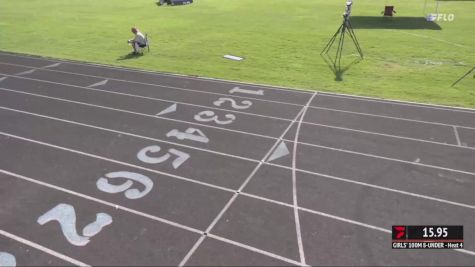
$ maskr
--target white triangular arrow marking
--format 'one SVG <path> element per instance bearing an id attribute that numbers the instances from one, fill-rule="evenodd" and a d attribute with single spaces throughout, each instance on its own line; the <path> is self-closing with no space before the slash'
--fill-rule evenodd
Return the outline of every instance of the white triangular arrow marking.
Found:
<path id="1" fill-rule="evenodd" d="M 88 86 L 88 87 L 92 87 L 105 85 L 108 81 L 107 79 L 102 81 L 101 81 L 94 84 Z"/>
<path id="2" fill-rule="evenodd" d="M 17 75 L 20 76 L 18 75 L 30 74 L 36 71 L 36 69 L 31 69 L 33 70 L 29 70 L 15 74 L 16 75 Z"/>
<path id="3" fill-rule="evenodd" d="M 42 67 L 43 68 L 52 68 L 57 67 L 62 63 L 56 63 Z"/>
<path id="4" fill-rule="evenodd" d="M 175 112 L 177 109 L 177 105 L 176 103 L 163 110 L 159 113 L 155 115 L 159 116 L 170 113 Z"/>
<path id="5" fill-rule="evenodd" d="M 272 155 L 269 157 L 267 161 L 269 162 L 274 160 L 285 156 L 289 154 L 290 154 L 290 152 L 285 143 L 285 142 L 282 141 L 279 145 L 274 151 Z"/>
<path id="6" fill-rule="evenodd" d="M 1 79 L 0 77 L 0 82 L 2 82 L 4 80 L 8 78 L 9 77 L 2 77 Z"/>

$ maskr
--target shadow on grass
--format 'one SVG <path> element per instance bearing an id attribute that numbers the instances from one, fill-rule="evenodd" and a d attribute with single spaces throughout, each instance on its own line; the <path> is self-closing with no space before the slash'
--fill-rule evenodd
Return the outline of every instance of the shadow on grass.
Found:
<path id="1" fill-rule="evenodd" d="M 335 81 L 343 81 L 343 74 L 350 69 L 353 65 L 357 64 L 361 61 L 363 60 L 363 59 L 359 57 L 355 59 L 348 64 L 343 66 L 343 67 L 331 56 L 327 53 L 323 54 L 321 54 L 321 56 L 324 60 L 332 72 L 334 73 L 335 77 Z"/>
<path id="2" fill-rule="evenodd" d="M 416 29 L 439 30 L 443 29 L 435 22 L 428 21 L 423 17 L 394 17 L 372 16 L 352 16 L 351 19 L 351 23 L 354 29 Z"/>
<path id="3" fill-rule="evenodd" d="M 131 52 L 131 53 L 121 56 L 116 60 L 126 60 L 139 58 L 143 56 L 143 54 L 141 53 L 135 53 Z"/>

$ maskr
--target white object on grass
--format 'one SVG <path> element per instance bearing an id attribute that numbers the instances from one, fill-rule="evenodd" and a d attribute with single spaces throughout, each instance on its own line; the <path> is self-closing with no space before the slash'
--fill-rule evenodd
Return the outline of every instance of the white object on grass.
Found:
<path id="1" fill-rule="evenodd" d="M 224 55 L 224 59 L 225 58 L 233 60 L 240 61 L 244 59 L 241 57 L 229 55 Z"/>

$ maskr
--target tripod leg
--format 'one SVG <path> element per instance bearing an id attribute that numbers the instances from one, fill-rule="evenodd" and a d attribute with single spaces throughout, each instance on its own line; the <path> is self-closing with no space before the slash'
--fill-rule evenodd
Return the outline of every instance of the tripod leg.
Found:
<path id="1" fill-rule="evenodd" d="M 346 28 L 344 25 L 343 28 L 340 34 L 340 36 L 337 50 L 336 54 L 335 63 L 334 62 L 335 68 L 339 71 L 337 72 L 341 72 L 341 59 L 343 50 L 344 42 L 345 38 Z M 336 66 L 336 64 L 338 61 L 338 66 Z"/>
<path id="2" fill-rule="evenodd" d="M 331 47 L 335 41 L 343 26 L 344 25 L 341 25 L 329 41 L 325 47 L 322 51 L 321 54 L 328 53 Z"/>
<path id="3" fill-rule="evenodd" d="M 467 76 L 474 71 L 475 71 L 475 67 L 473 68 L 466 73 L 455 82 L 451 85 L 451 87 L 455 86 L 455 85 L 465 78 Z"/>
<path id="4" fill-rule="evenodd" d="M 348 22 L 348 28 L 350 35 L 354 43 L 361 58 L 363 58 L 363 52 L 361 48 L 355 33 L 354 32 L 351 24 L 349 20 Z"/>

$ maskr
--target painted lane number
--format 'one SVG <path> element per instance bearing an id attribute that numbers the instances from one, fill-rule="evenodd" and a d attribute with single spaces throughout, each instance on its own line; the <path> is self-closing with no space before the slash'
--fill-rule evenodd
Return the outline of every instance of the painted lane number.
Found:
<path id="1" fill-rule="evenodd" d="M 220 125 L 226 125 L 231 123 L 236 119 L 235 115 L 231 114 L 226 114 L 224 117 L 228 120 L 222 120 L 218 119 L 218 115 L 216 115 L 213 111 L 205 110 L 207 111 L 202 111 L 194 116 L 195 121 L 206 122 L 210 122 L 212 121 Z"/>
<path id="2" fill-rule="evenodd" d="M 232 108 L 241 110 L 249 108 L 252 104 L 252 102 L 248 100 L 245 100 L 241 101 L 241 104 L 237 104 L 237 103 L 234 99 L 230 98 L 222 97 L 217 100 L 213 102 L 214 105 L 220 107 L 226 102 L 228 102 L 231 104 Z"/>
<path id="3" fill-rule="evenodd" d="M 96 184 L 98 189 L 104 192 L 113 194 L 123 192 L 125 191 L 126 198 L 131 199 L 138 199 L 143 197 L 149 193 L 153 187 L 153 183 L 151 179 L 144 175 L 137 173 L 125 171 L 114 172 L 108 173 L 104 175 L 106 178 L 102 177 L 97 180 Z M 132 190 L 133 181 L 140 183 L 146 188 L 142 191 L 138 191 L 140 190 L 133 188 Z M 123 183 L 118 185 L 109 183 L 109 179 L 113 180 L 118 179 L 128 179 Z"/>
<path id="4" fill-rule="evenodd" d="M 98 234 L 104 227 L 112 223 L 112 218 L 109 214 L 105 213 L 96 213 L 96 220 L 83 228 L 82 235 L 78 235 L 76 228 L 76 214 L 75 210 L 73 206 L 68 204 L 61 203 L 56 206 L 42 215 L 37 219 L 38 224 L 43 225 L 51 221 L 57 221 L 60 225 L 63 234 L 69 243 L 76 246 L 85 246 L 90 242 L 89 238 L 94 236 Z"/>
<path id="5" fill-rule="evenodd" d="M 152 145 L 144 148 L 139 151 L 137 155 L 138 159 L 145 163 L 154 164 L 158 164 L 164 162 L 169 159 L 173 155 L 177 156 L 172 163 L 173 168 L 176 169 L 182 165 L 190 156 L 188 153 L 183 152 L 176 149 L 169 149 L 168 152 L 160 156 L 151 156 L 147 153 L 157 153 L 161 150 L 160 146 L 156 145 Z"/>

